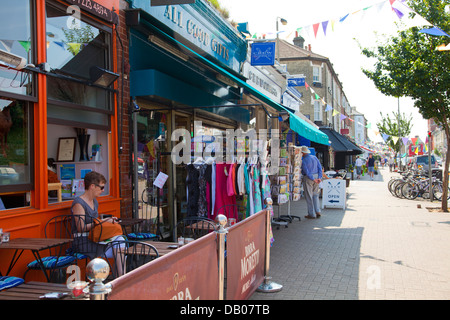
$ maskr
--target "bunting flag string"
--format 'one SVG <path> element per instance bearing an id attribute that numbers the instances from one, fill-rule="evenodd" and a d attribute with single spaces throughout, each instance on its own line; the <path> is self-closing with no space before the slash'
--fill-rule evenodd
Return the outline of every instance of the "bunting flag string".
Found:
<path id="1" fill-rule="evenodd" d="M 324 21 L 318 22 L 312 24 L 294 28 L 288 32 L 286 38 L 291 36 L 294 31 L 299 32 L 306 36 L 309 36 L 312 28 L 314 38 L 317 38 L 321 28 L 325 37 L 329 31 L 335 32 L 336 22 L 340 24 L 346 23 L 350 20 L 349 17 L 352 16 L 361 15 L 361 19 L 369 10 L 374 8 L 376 9 L 375 13 L 380 14 L 386 3 L 389 3 L 392 11 L 398 19 L 402 19 L 406 16 L 409 16 L 410 13 L 414 13 L 414 18 L 410 20 L 414 22 L 414 26 L 429 27 L 432 28 L 419 30 L 421 32 L 439 36 L 450 36 L 440 29 L 434 26 L 428 21 L 408 6 L 404 0 L 385 0 L 380 2 L 344 15 L 338 18 L 329 19 Z M 265 32 L 263 33 L 256 33 L 251 37 L 256 39 L 259 35 L 264 37 L 269 34 L 278 34 L 275 32 Z M 384 23 L 381 19 L 379 23 Z M 331 29 L 327 27 L 331 24 Z"/>
<path id="2" fill-rule="evenodd" d="M 319 96 L 314 90 L 314 89 L 305 82 L 305 88 L 310 90 L 312 94 L 311 99 L 311 104 L 314 105 L 314 100 L 320 100 L 325 108 L 325 112 L 332 111 L 332 116 L 339 116 L 340 121 L 349 120 L 368 129 L 371 129 L 375 135 L 380 135 L 380 131 L 372 129 L 372 123 L 365 124 L 350 118 L 350 116 L 343 114 L 324 101 L 324 99 Z M 387 142 L 388 139 L 391 138 L 395 144 L 400 140 L 402 141 L 403 145 L 407 146 L 409 141 L 409 137 L 401 137 L 386 135 L 385 133 L 381 134 L 384 141 Z M 411 138 L 413 144 L 417 145 L 418 141 L 417 138 Z"/>

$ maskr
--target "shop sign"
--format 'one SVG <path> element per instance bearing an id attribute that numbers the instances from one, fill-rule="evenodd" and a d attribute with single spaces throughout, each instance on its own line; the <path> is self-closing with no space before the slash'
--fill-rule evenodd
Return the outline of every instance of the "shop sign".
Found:
<path id="1" fill-rule="evenodd" d="M 118 22 L 118 15 L 114 12 L 108 8 L 102 5 L 95 1 L 91 0 L 66 0 L 67 2 L 73 4 L 71 5 L 77 6 L 81 9 L 95 16 L 107 21 L 111 23 L 117 24 Z"/>
<path id="2" fill-rule="evenodd" d="M 305 78 L 304 76 L 302 77 L 292 77 L 287 79 L 287 83 L 289 87 L 301 86 L 305 86 Z"/>
<path id="3" fill-rule="evenodd" d="M 253 66 L 274 65 L 275 59 L 275 42 L 263 42 L 259 43 L 251 43 L 251 65 Z"/>
<path id="4" fill-rule="evenodd" d="M 322 199 L 322 208 L 327 207 L 341 207 L 345 210 L 346 190 L 346 180 L 342 179 L 327 179 L 322 181 L 323 192 Z"/>
<path id="5" fill-rule="evenodd" d="M 190 4 L 195 3 L 196 0 L 150 0 L 151 6 L 156 6 L 169 5 L 186 4 Z"/>
<path id="6" fill-rule="evenodd" d="M 281 93 L 282 89 L 279 85 L 265 74 L 259 69 L 250 65 L 248 62 L 245 62 L 243 70 L 243 74 L 247 79 L 246 83 L 250 85 L 271 99 L 276 102 L 281 102 Z"/>
<path id="7" fill-rule="evenodd" d="M 264 210 L 229 228 L 227 238 L 227 300 L 246 300 L 251 296 L 262 282 L 264 278 L 265 252 L 265 248 L 266 232 L 262 231 L 267 229 L 265 225 L 266 219 L 266 211 Z"/>
<path id="8" fill-rule="evenodd" d="M 237 34 L 231 34 L 229 29 L 225 30 L 227 33 L 223 32 L 212 22 L 217 21 L 217 17 L 208 17 L 213 14 L 209 12 L 210 8 L 203 8 L 204 4 L 200 1 L 192 5 L 181 5 L 151 6 L 148 0 L 134 0 L 134 8 L 140 8 L 148 13 L 173 31 L 198 48 L 210 55 L 235 71 L 239 73 L 241 64 L 245 60 L 246 50 L 246 43 L 244 39 Z"/>
<path id="9" fill-rule="evenodd" d="M 288 108 L 296 111 L 300 111 L 300 103 L 297 99 L 292 96 L 287 92 L 287 91 L 283 93 L 282 100 L 282 104 Z"/>

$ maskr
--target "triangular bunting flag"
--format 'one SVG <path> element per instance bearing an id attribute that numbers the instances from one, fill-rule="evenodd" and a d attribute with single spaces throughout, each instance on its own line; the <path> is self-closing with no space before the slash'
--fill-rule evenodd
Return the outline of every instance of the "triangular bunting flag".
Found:
<path id="1" fill-rule="evenodd" d="M 341 121 L 347 118 L 347 116 L 346 116 L 342 114 L 341 113 L 340 118 Z"/>
<path id="2" fill-rule="evenodd" d="M 370 129 L 371 127 L 371 123 L 368 123 L 366 126 L 366 128 Z"/>
<path id="3" fill-rule="evenodd" d="M 31 41 L 18 41 L 27 52 L 30 50 L 31 45 Z"/>
<path id="4" fill-rule="evenodd" d="M 315 37 L 317 37 L 318 27 L 319 29 L 319 23 L 315 23 L 317 24 L 313 24 L 313 28 Z"/>
<path id="5" fill-rule="evenodd" d="M 390 136 L 390 135 L 383 133 L 381 133 L 382 136 L 384 141 L 386 142 L 386 141 Z"/>
<path id="6" fill-rule="evenodd" d="M 334 28 L 335 20 L 331 20 L 331 28 L 334 33 Z"/>
<path id="7" fill-rule="evenodd" d="M 398 137 L 394 136 L 392 136 L 392 139 L 394 143 L 395 145 L 399 139 Z"/>
<path id="8" fill-rule="evenodd" d="M 305 81 L 305 88 L 308 89 L 309 87 L 309 86 Z"/>
<path id="9" fill-rule="evenodd" d="M 335 115 L 339 114 L 339 112 L 335 110 L 333 110 L 332 116 L 337 116 Z"/>
<path id="10" fill-rule="evenodd" d="M 339 22 L 343 22 L 348 16 L 350 14 L 345 15 L 344 17 L 340 18 Z"/>
<path id="11" fill-rule="evenodd" d="M 418 155 L 419 151 L 419 149 L 420 148 L 416 147 L 415 152 L 416 155 Z"/>
<path id="12" fill-rule="evenodd" d="M 324 21 L 323 23 L 322 21 L 322 25 L 325 36 L 326 36 L 326 30 L 328 23 L 328 21 Z"/>
<path id="13" fill-rule="evenodd" d="M 402 137 L 403 146 L 404 144 L 406 146 L 408 142 L 409 139 L 406 137 Z"/>
<path id="14" fill-rule="evenodd" d="M 81 44 L 79 43 L 67 43 L 67 44 L 72 50 L 72 51 L 75 55 L 79 53 L 81 46 Z"/>
<path id="15" fill-rule="evenodd" d="M 315 99 L 318 100 L 320 99 L 320 97 L 316 92 L 315 94 Z"/>
<path id="16" fill-rule="evenodd" d="M 424 29 L 423 29 L 418 32 L 429 34 L 435 36 L 445 36 L 450 37 L 449 35 L 442 30 L 436 27 L 432 27 L 434 28 Z"/>
<path id="17" fill-rule="evenodd" d="M 327 104 L 326 107 L 325 112 L 331 111 L 332 109 L 332 107 L 331 106 Z"/>

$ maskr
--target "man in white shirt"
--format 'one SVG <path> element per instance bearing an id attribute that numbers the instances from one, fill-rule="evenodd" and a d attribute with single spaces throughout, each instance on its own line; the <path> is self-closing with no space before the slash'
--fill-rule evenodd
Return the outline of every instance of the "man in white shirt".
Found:
<path id="1" fill-rule="evenodd" d="M 355 165 L 357 173 L 357 179 L 360 179 L 361 174 L 362 170 L 362 166 L 364 163 L 364 162 L 358 155 L 357 158 L 355 162 Z"/>
<path id="2" fill-rule="evenodd" d="M 390 157 L 388 161 L 390 170 L 391 173 L 392 171 L 395 166 L 395 159 L 392 157 Z"/>

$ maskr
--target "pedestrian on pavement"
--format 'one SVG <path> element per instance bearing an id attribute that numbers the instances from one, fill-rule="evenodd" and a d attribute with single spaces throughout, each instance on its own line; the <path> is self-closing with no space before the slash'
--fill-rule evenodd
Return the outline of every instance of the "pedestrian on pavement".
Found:
<path id="1" fill-rule="evenodd" d="M 374 159 L 372 154 L 369 154 L 369 159 L 368 157 L 367 163 L 368 171 L 372 181 L 373 181 L 374 177 L 374 171 L 375 163 L 375 159 Z"/>
<path id="2" fill-rule="evenodd" d="M 362 159 L 358 156 L 357 157 L 357 158 L 355 162 L 355 165 L 357 173 L 357 179 L 360 179 L 362 171 L 362 167 L 364 163 Z"/>
<path id="3" fill-rule="evenodd" d="M 394 159 L 395 158 L 391 157 L 389 159 L 389 167 L 391 173 L 394 165 Z"/>
<path id="4" fill-rule="evenodd" d="M 310 219 L 321 218 L 321 213 L 319 200 L 320 190 L 319 185 L 321 181 L 322 177 L 322 167 L 319 160 L 316 156 L 310 154 L 310 150 L 305 146 L 301 146 L 302 156 L 302 161 L 301 170 L 303 177 L 303 181 L 304 193 L 307 204 L 308 210 L 308 215 L 305 216 L 305 218 Z"/>

